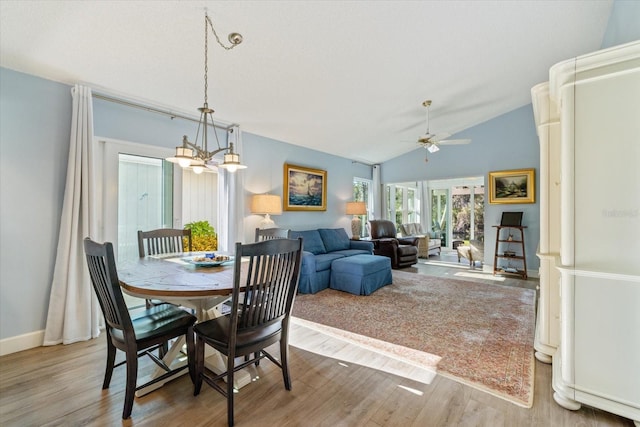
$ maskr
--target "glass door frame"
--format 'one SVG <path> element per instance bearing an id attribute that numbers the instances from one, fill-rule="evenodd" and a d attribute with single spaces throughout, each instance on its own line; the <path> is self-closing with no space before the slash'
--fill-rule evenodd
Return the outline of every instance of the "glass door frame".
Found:
<path id="1" fill-rule="evenodd" d="M 103 191 L 98 208 L 103 214 L 102 234 L 104 241 L 112 242 L 117 256 L 118 238 L 118 196 L 119 166 L 119 154 L 127 154 L 136 156 L 151 157 L 164 159 L 174 154 L 174 150 L 168 148 L 153 146 L 108 138 L 94 137 L 98 151 L 97 160 L 96 176 L 98 187 Z M 174 168 L 173 179 L 173 227 L 182 229 L 182 168 Z"/>
<path id="2" fill-rule="evenodd" d="M 464 178 L 458 178 L 438 180 L 431 180 L 426 182 L 428 187 L 430 200 L 431 200 L 433 190 L 446 190 L 448 193 L 447 202 L 446 248 L 451 249 L 453 236 L 452 225 L 453 218 L 452 207 L 453 188 L 456 187 L 467 186 L 472 188 L 485 185 L 485 181 L 484 177 L 468 177 Z M 475 227 L 475 223 L 471 223 L 471 227 Z"/>

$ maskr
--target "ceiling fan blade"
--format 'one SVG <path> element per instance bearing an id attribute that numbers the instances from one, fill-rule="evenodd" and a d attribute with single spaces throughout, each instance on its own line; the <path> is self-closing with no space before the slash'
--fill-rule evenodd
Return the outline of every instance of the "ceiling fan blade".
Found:
<path id="1" fill-rule="evenodd" d="M 435 142 L 439 142 L 442 140 L 444 140 L 450 136 L 452 135 L 450 134 L 445 132 L 443 133 L 439 133 L 433 136 L 432 139 Z"/>
<path id="2" fill-rule="evenodd" d="M 442 140 L 438 141 L 438 144 L 445 145 L 460 145 L 467 144 L 471 143 L 471 139 L 454 139 L 452 140 Z"/>

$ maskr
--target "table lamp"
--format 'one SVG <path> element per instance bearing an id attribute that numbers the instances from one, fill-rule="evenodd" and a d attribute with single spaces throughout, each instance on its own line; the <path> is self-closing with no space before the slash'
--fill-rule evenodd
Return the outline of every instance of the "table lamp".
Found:
<path id="1" fill-rule="evenodd" d="M 267 194 L 261 194 L 259 195 L 253 195 L 251 203 L 251 212 L 255 214 L 263 214 L 265 215 L 264 219 L 260 222 L 260 229 L 274 228 L 277 227 L 273 220 L 271 219 L 270 215 L 280 215 L 282 212 L 282 204 L 280 196 Z"/>
<path id="2" fill-rule="evenodd" d="M 354 216 L 351 223 L 352 237 L 353 240 L 360 240 L 361 222 L 360 215 L 364 215 L 367 213 L 366 206 L 365 202 L 347 202 L 346 207 L 346 214 Z"/>

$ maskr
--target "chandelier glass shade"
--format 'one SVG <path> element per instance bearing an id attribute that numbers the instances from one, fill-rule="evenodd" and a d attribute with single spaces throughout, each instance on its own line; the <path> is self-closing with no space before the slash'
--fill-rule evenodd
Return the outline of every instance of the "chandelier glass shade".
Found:
<path id="1" fill-rule="evenodd" d="M 205 13 L 204 81 L 205 81 L 203 106 L 197 109 L 201 112 L 195 141 L 191 142 L 185 134 L 181 146 L 176 147 L 175 156 L 165 159 L 170 162 L 179 164 L 182 168 L 191 168 L 197 174 L 201 173 L 207 168 L 221 168 L 233 173 L 237 170 L 247 168 L 241 164 L 239 154 L 234 152 L 233 142 L 229 142 L 226 147 L 221 147 L 212 116 L 214 112 L 208 105 L 208 31 L 210 27 L 216 39 L 217 43 L 225 49 L 230 50 L 242 42 L 242 36 L 237 33 L 230 34 L 228 38 L 231 44 L 227 46 L 221 42 L 209 17 Z M 217 146 L 209 152 L 208 141 L 208 134 L 209 126 L 213 126 Z M 214 162 L 214 156 L 224 151 L 223 163 Z M 200 142 L 197 141 L 202 127 L 202 138 Z M 228 128 L 227 132 L 233 132 L 233 128 Z"/>

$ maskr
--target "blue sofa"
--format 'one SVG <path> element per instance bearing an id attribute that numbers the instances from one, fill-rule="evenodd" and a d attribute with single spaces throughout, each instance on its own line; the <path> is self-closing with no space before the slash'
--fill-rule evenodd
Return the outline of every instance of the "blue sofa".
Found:
<path id="1" fill-rule="evenodd" d="M 324 229 L 320 229 L 290 232 L 290 239 L 303 238 L 304 251 L 302 257 L 299 287 L 299 293 L 316 293 L 329 287 L 331 274 L 331 265 L 334 260 L 355 255 L 364 254 L 373 255 L 373 243 L 368 241 L 350 240 L 345 230 L 341 228 L 333 229 Z"/>

